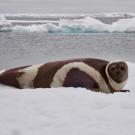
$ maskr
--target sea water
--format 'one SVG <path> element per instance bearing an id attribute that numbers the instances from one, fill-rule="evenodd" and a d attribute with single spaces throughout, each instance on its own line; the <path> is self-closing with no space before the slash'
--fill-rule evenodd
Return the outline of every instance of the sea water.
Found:
<path id="1" fill-rule="evenodd" d="M 101 17 L 99 21 L 92 18 L 82 18 L 84 19 L 88 19 L 87 21 L 82 20 L 85 26 L 90 24 L 89 21 L 93 19 L 92 26 L 101 26 L 97 29 L 100 30 L 104 27 L 108 26 L 112 26 L 112 23 L 117 25 L 117 30 L 124 30 L 124 26 L 128 26 L 127 29 L 132 31 L 132 33 L 126 31 L 120 32 L 121 31 L 113 32 L 100 31 L 88 32 L 84 31 L 80 32 L 80 28 L 78 32 L 71 31 L 67 32 L 61 31 L 48 32 L 42 31 L 42 27 L 38 28 L 38 32 L 33 30 L 38 24 L 34 25 L 35 27 L 31 28 L 31 25 L 27 26 L 23 25 L 19 25 L 19 27 L 28 28 L 27 31 L 23 29 L 18 29 L 8 32 L 0 32 L 0 69 L 10 68 L 18 66 L 28 65 L 32 64 L 43 63 L 50 61 L 63 60 L 63 59 L 89 57 L 104 59 L 112 61 L 115 60 L 125 60 L 135 62 L 135 34 L 132 30 L 134 29 L 133 21 L 134 23 L 134 18 L 129 18 L 125 21 L 126 20 L 119 21 L 118 18 L 114 18 L 110 19 L 105 17 Z M 79 24 L 81 23 L 77 20 L 73 20 L 73 17 L 72 20 L 66 20 L 66 25 L 68 21 L 72 24 Z M 122 27 L 120 23 L 125 23 Z M 55 18 L 55 22 L 59 19 Z M 14 28 L 17 26 L 13 25 L 12 27 Z M 55 27 L 58 27 L 57 23 Z M 47 24 L 42 24 L 45 25 Z M 119 28 L 118 26 L 119 23 Z M 76 25 L 79 26 L 81 25 Z"/>

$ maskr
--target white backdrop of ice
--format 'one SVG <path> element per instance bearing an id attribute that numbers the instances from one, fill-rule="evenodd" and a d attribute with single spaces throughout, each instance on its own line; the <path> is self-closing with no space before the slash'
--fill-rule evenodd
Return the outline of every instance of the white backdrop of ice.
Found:
<path id="1" fill-rule="evenodd" d="M 39 32 L 43 32 L 58 33 L 90 33 L 103 32 L 107 32 L 111 33 L 116 32 L 135 32 L 135 17 L 133 18 L 123 19 L 119 19 L 118 21 L 111 24 L 106 24 L 94 18 L 90 17 L 86 17 L 83 19 L 60 19 L 60 22 L 59 20 L 58 25 L 52 24 L 51 23 L 39 25 L 21 26 L 20 25 L 16 26 L 13 27 L 12 30 L 15 31 Z"/>
<path id="2" fill-rule="evenodd" d="M 131 63 L 128 63 L 129 67 L 129 80 L 127 84 L 126 88 L 132 91 L 129 93 L 123 93 L 107 94 L 92 92 L 85 89 L 79 88 L 62 88 L 40 89 L 33 90 L 35 89 L 18 90 L 10 87 L 0 86 L 0 134 L 3 135 L 65 135 L 91 135 L 89 134 L 96 135 L 128 135 L 135 135 L 135 82 L 134 84 L 135 76 L 135 64 Z"/>
<path id="3" fill-rule="evenodd" d="M 55 13 L 47 14 L 25 14 L 27 13 L 23 14 L 6 14 L 8 13 L 2 14 L 6 17 L 21 17 L 36 18 L 42 18 L 42 17 L 50 19 L 48 18 L 77 18 L 89 16 L 94 17 L 135 17 L 135 13 L 133 12 L 125 12 L 121 13 L 123 12 L 119 13 L 115 12 L 113 13 L 107 13 L 93 14 L 53 14 Z"/>
<path id="4" fill-rule="evenodd" d="M 4 30 L 4 31 L 8 30 L 24 32 L 49 32 L 56 33 L 54 32 L 69 33 L 87 33 L 106 32 L 112 33 L 115 32 L 135 32 L 135 18 L 133 13 L 127 13 L 129 14 L 123 13 L 113 13 L 109 14 L 97 14 L 93 15 L 87 14 L 48 14 L 12 14 L 0 14 L 0 30 Z M 48 21 L 51 19 L 58 19 L 58 23 L 57 25 L 52 23 L 38 25 L 36 24 L 28 25 L 30 26 L 17 25 L 11 28 L 12 24 L 11 24 L 10 20 L 6 20 L 5 16 L 6 17 L 8 17 L 13 18 L 11 17 L 19 18 L 17 17 L 21 18 L 25 17 L 28 18 L 33 18 L 39 19 L 41 18 L 48 19 Z M 122 17 L 126 16 L 131 17 L 133 18 L 119 19 L 118 21 L 111 24 L 106 24 L 92 17 Z M 82 19 L 73 19 L 75 18 L 84 18 Z M 22 20 L 23 23 L 24 21 L 29 22 L 26 20 Z M 20 23 L 21 21 L 21 20 L 19 21 Z M 67 18 L 69 19 L 64 19 Z M 60 18 L 60 22 L 59 20 Z"/>
<path id="5" fill-rule="evenodd" d="M 12 25 L 10 21 L 7 21 L 4 15 L 0 14 L 0 31 L 9 31 L 7 30 L 11 29 Z"/>

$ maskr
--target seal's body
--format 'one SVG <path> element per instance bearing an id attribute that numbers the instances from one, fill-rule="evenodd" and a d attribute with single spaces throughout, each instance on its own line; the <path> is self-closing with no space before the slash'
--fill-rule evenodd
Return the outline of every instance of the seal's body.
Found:
<path id="1" fill-rule="evenodd" d="M 73 59 L 69 60 L 52 62 L 44 64 L 28 66 L 16 68 L 5 71 L 0 74 L 0 83 L 6 85 L 12 86 L 18 88 L 40 88 L 61 87 L 83 87 L 94 91 L 98 91 L 106 93 L 110 93 L 120 91 L 122 90 L 127 80 L 128 76 L 128 68 L 126 63 L 124 62 L 113 62 L 111 63 L 107 61 L 103 60 L 87 58 L 82 58 L 78 59 Z"/>

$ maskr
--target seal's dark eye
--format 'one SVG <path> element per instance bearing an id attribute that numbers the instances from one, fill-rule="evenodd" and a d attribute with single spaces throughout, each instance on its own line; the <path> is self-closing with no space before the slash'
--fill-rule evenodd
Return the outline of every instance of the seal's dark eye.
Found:
<path id="1" fill-rule="evenodd" d="M 111 71 L 114 71 L 116 69 L 113 67 L 112 66 Z"/>
<path id="2" fill-rule="evenodd" d="M 125 70 L 125 67 L 121 66 L 120 68 L 122 71 Z"/>

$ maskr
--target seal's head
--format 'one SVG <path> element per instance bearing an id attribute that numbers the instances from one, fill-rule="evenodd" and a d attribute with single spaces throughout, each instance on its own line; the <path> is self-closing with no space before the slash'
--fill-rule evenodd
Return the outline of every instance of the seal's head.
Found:
<path id="1" fill-rule="evenodd" d="M 128 67 L 126 63 L 122 61 L 118 61 L 120 62 L 112 62 L 108 64 L 107 69 L 106 69 L 109 76 L 112 80 L 119 84 L 127 80 L 128 76 Z"/>

